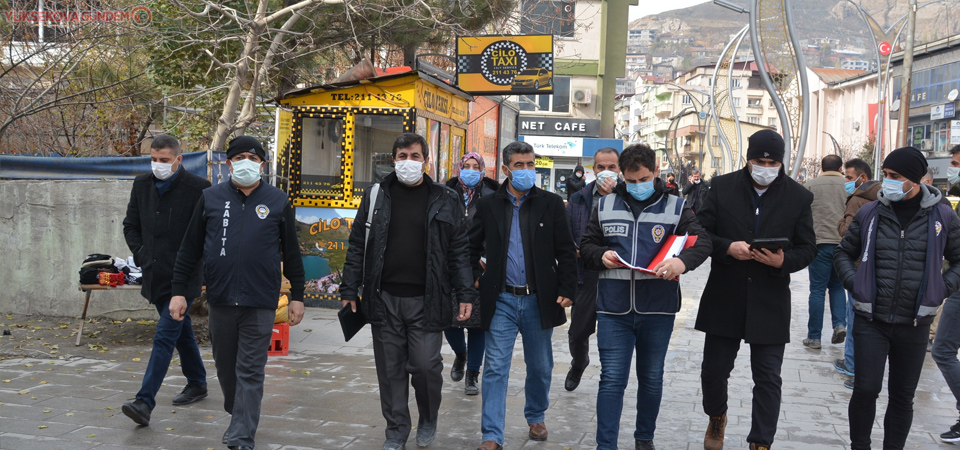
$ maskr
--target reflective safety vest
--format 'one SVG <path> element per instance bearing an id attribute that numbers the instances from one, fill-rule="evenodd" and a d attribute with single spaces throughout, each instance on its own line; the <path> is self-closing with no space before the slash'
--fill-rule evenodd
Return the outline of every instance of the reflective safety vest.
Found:
<path id="1" fill-rule="evenodd" d="M 598 218 L 604 236 L 603 241 L 604 245 L 617 252 L 622 259 L 637 267 L 647 267 L 655 257 L 668 237 L 674 234 L 686 201 L 682 198 L 664 193 L 659 200 L 643 209 L 636 219 L 630 205 L 615 192 L 599 199 Z M 680 310 L 679 282 L 664 280 L 658 277 L 626 268 L 602 270 L 598 284 L 597 309 L 598 313 L 617 314 L 639 313 L 674 314 Z"/>

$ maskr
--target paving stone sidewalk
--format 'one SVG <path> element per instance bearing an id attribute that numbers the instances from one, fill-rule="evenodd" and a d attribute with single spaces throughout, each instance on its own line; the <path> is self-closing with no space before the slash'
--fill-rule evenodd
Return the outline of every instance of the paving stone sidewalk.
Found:
<path id="1" fill-rule="evenodd" d="M 0 449 L 223 449 L 220 439 L 230 418 L 224 411 L 209 345 L 201 346 L 209 377 L 210 397 L 193 405 L 175 408 L 170 402 L 186 382 L 174 360 L 148 427 L 138 427 L 120 412 L 120 405 L 137 393 L 151 348 L 140 344 L 68 359 L 15 358 L 0 361 Z M 302 325 L 291 329 L 290 356 L 269 358 L 264 403 L 256 447 L 262 449 L 380 449 L 384 434 L 369 326 L 348 344 L 344 342 L 333 310 L 309 309 Z M 842 345 L 825 344 L 822 350 L 808 350 L 800 344 L 806 332 L 808 290 L 806 270 L 792 276 L 793 307 L 792 342 L 787 346 L 783 368 L 783 400 L 775 449 L 843 449 L 848 441 L 847 410 L 850 394 L 831 362 L 842 355 Z M 700 295 L 709 271 L 709 263 L 682 278 L 683 301 L 666 359 L 664 395 L 655 442 L 660 449 L 701 449 L 707 418 L 702 412 L 699 378 L 703 335 L 693 329 Z M 522 412 L 524 367 L 521 352 L 515 353 L 508 399 L 505 449 L 544 449 L 571 450 L 595 448 L 596 396 L 600 374 L 595 338 L 591 341 L 591 363 L 578 390 L 571 393 L 562 388 L 569 365 L 565 326 L 554 330 L 554 370 L 551 403 L 546 420 L 550 434 L 547 442 L 528 441 Z M 951 448 L 936 438 L 958 419 L 956 403 L 932 360 L 927 357 L 915 403 L 915 417 L 907 449 Z M 431 449 L 474 449 L 479 444 L 481 396 L 463 396 L 463 384 L 450 381 L 448 372 L 453 353 L 444 345 L 445 378 L 438 436 Z M 730 406 L 725 449 L 743 449 L 750 424 L 750 391 L 749 346 L 743 346 L 730 382 Z M 622 448 L 632 448 L 636 406 L 636 380 L 631 380 L 625 396 L 620 439 Z M 881 447 L 886 391 L 880 397 L 874 435 L 875 448 Z M 823 329 L 829 338 L 829 312 Z M 416 424 L 416 408 L 411 396 L 411 409 Z M 407 448 L 416 448 L 412 435 Z M 68 341 L 59 346 L 67 354 Z"/>

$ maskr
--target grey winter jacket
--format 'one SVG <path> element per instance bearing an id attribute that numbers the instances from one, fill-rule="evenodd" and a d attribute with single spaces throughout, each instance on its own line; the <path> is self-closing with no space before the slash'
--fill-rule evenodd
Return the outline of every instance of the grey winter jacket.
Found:
<path id="1" fill-rule="evenodd" d="M 872 319 L 885 323 L 913 325 L 930 323 L 934 317 L 928 316 L 917 319 L 918 300 L 925 271 L 931 269 L 939 273 L 940 268 L 928 268 L 926 262 L 928 216 L 941 198 L 939 190 L 923 184 L 921 209 L 906 226 L 901 234 L 900 223 L 889 199 L 885 198 L 881 192 L 879 196 L 878 219 L 875 266 L 876 296 L 874 301 Z M 867 225 L 860 222 L 864 219 L 858 211 L 834 255 L 834 265 L 838 275 L 845 288 L 852 291 L 857 268 L 856 263 L 862 255 L 861 232 Z M 954 214 L 949 224 L 946 247 L 943 255 L 951 267 L 942 274 L 948 296 L 960 288 L 960 219 Z M 856 311 L 862 315 L 867 316 L 864 311 Z"/>

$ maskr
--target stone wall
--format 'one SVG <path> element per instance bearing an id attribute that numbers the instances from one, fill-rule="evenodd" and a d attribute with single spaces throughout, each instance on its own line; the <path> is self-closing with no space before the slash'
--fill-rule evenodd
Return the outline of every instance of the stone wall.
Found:
<path id="1" fill-rule="evenodd" d="M 104 253 L 125 258 L 130 254 L 123 237 L 122 224 L 133 181 L 44 181 L 0 180 L 0 287 L 0 312 L 80 317 L 83 305 L 83 294 L 77 289 L 79 267 L 86 255 L 92 253 Z M 156 317 L 156 310 L 136 291 L 112 292 L 95 291 L 87 315 L 120 319 L 131 318 L 138 319 Z"/>

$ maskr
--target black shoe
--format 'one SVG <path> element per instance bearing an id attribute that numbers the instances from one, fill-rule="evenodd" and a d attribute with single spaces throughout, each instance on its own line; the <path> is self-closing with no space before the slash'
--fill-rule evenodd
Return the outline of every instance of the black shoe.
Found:
<path id="1" fill-rule="evenodd" d="M 565 379 L 564 388 L 568 391 L 573 391 L 579 386 L 583 372 L 583 369 L 576 369 L 571 367 Z"/>
<path id="2" fill-rule="evenodd" d="M 462 380 L 464 376 L 464 370 L 466 362 L 467 357 L 466 353 L 457 353 L 450 373 L 451 379 L 456 382 Z"/>
<path id="3" fill-rule="evenodd" d="M 242 445 L 244 446 L 229 446 L 228 449 L 233 450 L 253 450 L 253 448 L 254 447 Z"/>
<path id="4" fill-rule="evenodd" d="M 949 431 L 941 434 L 939 436 L 942 441 L 951 443 L 960 442 L 960 419 L 957 423 L 950 427 Z"/>
<path id="5" fill-rule="evenodd" d="M 466 373 L 464 394 L 469 395 L 478 395 L 479 393 L 478 378 L 480 373 L 477 371 L 467 370 Z"/>
<path id="6" fill-rule="evenodd" d="M 852 377 L 847 377 L 847 378 L 844 382 L 844 387 L 845 387 L 852 390 L 855 388 L 855 378 L 851 376 Z"/>
<path id="7" fill-rule="evenodd" d="M 657 450 L 652 440 L 647 441 L 641 440 L 635 440 L 635 450 Z"/>
<path id="8" fill-rule="evenodd" d="M 207 397 L 208 393 L 206 386 L 200 386 L 188 384 L 173 400 L 172 404 L 177 406 L 190 404 Z"/>
<path id="9" fill-rule="evenodd" d="M 225 431 L 222 437 L 221 442 L 222 444 L 227 445 L 228 443 L 228 437 L 229 429 L 226 431 Z"/>
<path id="10" fill-rule="evenodd" d="M 437 422 L 436 419 L 431 423 L 425 423 L 418 426 L 416 437 L 416 442 L 418 447 L 427 447 L 435 440 L 437 429 Z"/>
<path id="11" fill-rule="evenodd" d="M 121 409 L 124 414 L 141 426 L 147 426 L 149 423 L 151 414 L 151 410 L 144 400 L 136 399 L 133 401 L 124 403 Z"/>

